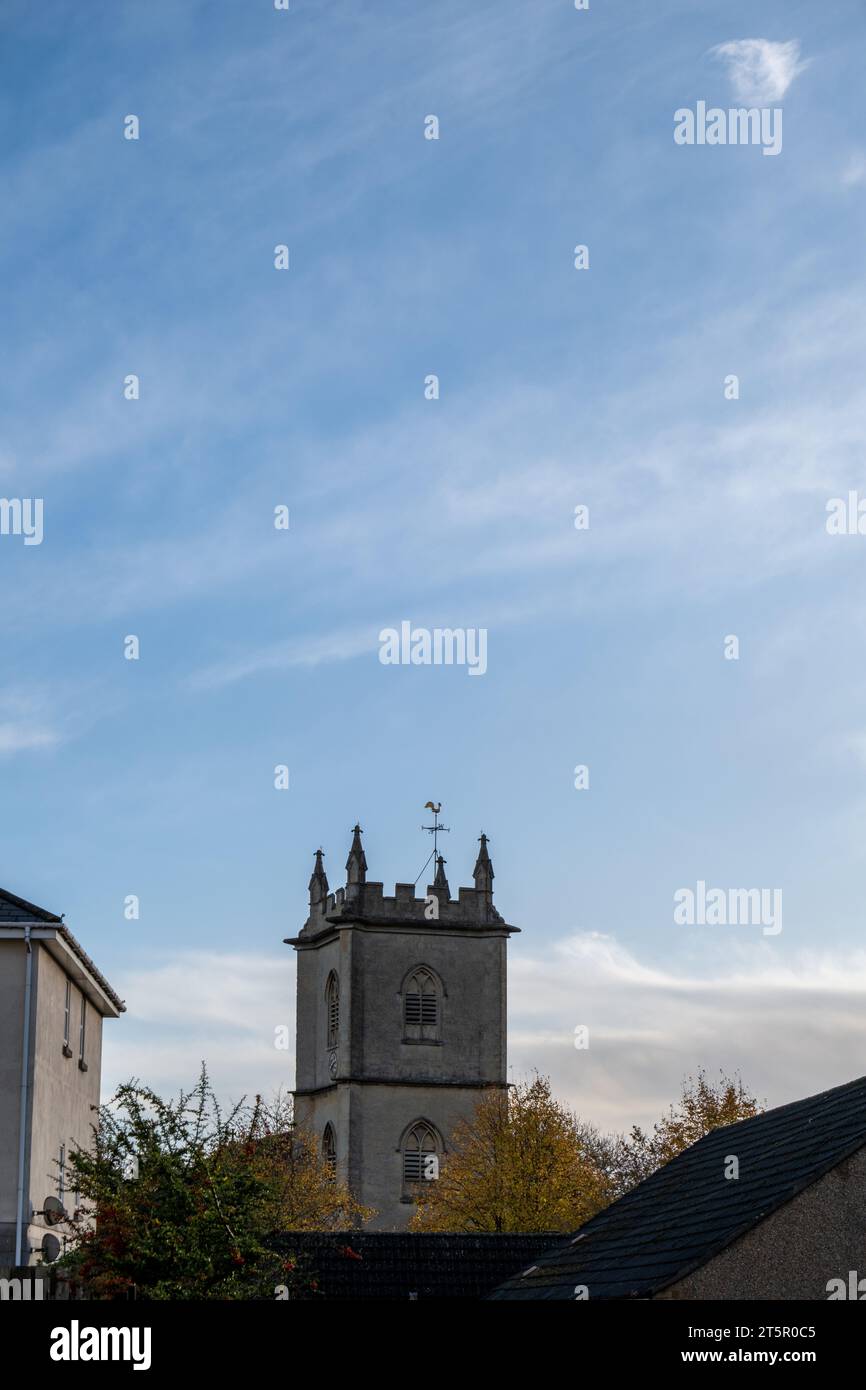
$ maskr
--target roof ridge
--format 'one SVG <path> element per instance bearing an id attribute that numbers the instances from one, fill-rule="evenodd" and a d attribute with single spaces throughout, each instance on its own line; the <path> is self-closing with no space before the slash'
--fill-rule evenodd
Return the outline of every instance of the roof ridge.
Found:
<path id="1" fill-rule="evenodd" d="M 866 1147 L 866 1075 L 709 1132 L 584 1224 L 555 1252 L 539 1256 L 537 1273 L 521 1287 L 520 1277 L 505 1282 L 492 1298 L 568 1297 L 568 1284 L 594 1282 L 600 1298 L 650 1297 L 687 1277 Z M 722 1154 L 737 1153 L 748 1187 L 716 1184 Z"/>
<path id="2" fill-rule="evenodd" d="M 859 1087 L 866 1087 L 866 1074 L 853 1080 L 800 1099 L 788 1102 L 748 1117 L 715 1127 L 689 1147 L 694 1148 L 716 1135 L 722 1134 L 740 1126 L 748 1126 L 780 1116 L 791 1110 L 811 1104 Z"/>

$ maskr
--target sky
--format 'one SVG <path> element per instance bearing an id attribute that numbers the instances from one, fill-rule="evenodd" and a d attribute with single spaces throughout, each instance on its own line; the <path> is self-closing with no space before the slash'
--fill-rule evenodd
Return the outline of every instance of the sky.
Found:
<path id="1" fill-rule="evenodd" d="M 424 802 L 442 801 L 451 891 L 470 882 L 479 834 L 489 834 L 499 912 L 522 930 L 509 944 L 509 1062 L 513 1079 L 542 1070 L 564 1102 L 606 1129 L 656 1118 L 695 1069 L 737 1071 L 764 1103 L 780 1104 L 866 1072 L 866 582 L 866 536 L 829 534 L 827 503 L 860 489 L 864 500 L 866 122 L 860 97 L 866 17 L 858 0 L 725 3 L 541 0 L 293 0 L 287 13 L 268 0 L 89 0 L 87 7 L 7 0 L 0 11 L 0 498 L 43 499 L 42 543 L 0 533 L 0 885 L 65 917 L 129 1008 L 105 1028 L 104 1091 L 135 1074 L 168 1093 L 192 1082 L 203 1057 L 227 1097 L 292 1085 L 292 1054 L 274 1047 L 275 1028 L 294 1025 L 292 936 L 304 922 L 313 852 L 321 844 L 332 888 L 340 884 L 354 821 L 362 823 L 371 879 L 412 882 L 429 853 Z M 382 664 L 379 633 L 401 624 L 486 630 L 487 667 Z M 675 143 L 675 113 L 698 105 L 782 110 L 783 147 Z M 783 929 L 675 921 L 675 894 L 697 886 L 781 893 Z"/>

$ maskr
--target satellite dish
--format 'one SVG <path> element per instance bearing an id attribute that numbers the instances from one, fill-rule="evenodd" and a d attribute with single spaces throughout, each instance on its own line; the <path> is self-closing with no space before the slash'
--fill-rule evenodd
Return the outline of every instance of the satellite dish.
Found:
<path id="1" fill-rule="evenodd" d="M 53 1225 L 66 1217 L 66 1212 L 64 1206 L 56 1196 L 49 1196 L 44 1201 L 42 1213 L 48 1225 Z"/>
<path id="2" fill-rule="evenodd" d="M 44 1235 L 41 1244 L 42 1256 L 45 1263 L 53 1263 L 59 1256 L 61 1249 L 61 1244 L 57 1236 L 49 1232 Z"/>

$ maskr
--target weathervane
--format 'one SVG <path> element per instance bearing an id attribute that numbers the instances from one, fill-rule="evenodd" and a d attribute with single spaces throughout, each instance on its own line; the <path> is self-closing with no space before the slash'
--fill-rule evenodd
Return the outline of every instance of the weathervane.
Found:
<path id="1" fill-rule="evenodd" d="M 441 810 L 441 803 L 435 804 L 429 800 L 425 805 L 425 809 L 429 809 L 433 812 L 434 820 L 433 826 L 421 826 L 422 829 L 433 835 L 433 855 L 438 856 L 438 833 L 442 832 L 448 833 L 450 828 L 439 824 L 438 817 Z"/>
<path id="2" fill-rule="evenodd" d="M 441 811 L 441 803 L 435 803 L 428 801 L 425 805 L 425 809 L 430 809 L 433 813 L 434 825 L 420 827 L 433 835 L 433 849 L 415 882 L 418 882 L 431 860 L 438 857 L 438 833 L 449 833 L 450 828 L 440 824 L 438 818 Z"/>

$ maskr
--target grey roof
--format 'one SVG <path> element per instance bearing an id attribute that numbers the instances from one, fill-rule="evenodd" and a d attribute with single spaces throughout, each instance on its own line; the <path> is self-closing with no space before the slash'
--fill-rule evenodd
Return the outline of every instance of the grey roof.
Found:
<path id="1" fill-rule="evenodd" d="M 711 1132 L 634 1189 L 591 1220 L 555 1252 L 535 1261 L 535 1269 L 513 1277 L 489 1296 L 495 1299 L 576 1299 L 575 1286 L 586 1285 L 589 1300 L 649 1297 L 701 1267 L 720 1251 L 866 1144 L 866 1080 L 865 1076 L 847 1084 Z M 725 1161 L 730 1154 L 739 1159 L 739 1179 L 725 1179 Z"/>
<path id="2" fill-rule="evenodd" d="M 561 1243 L 562 1234 L 481 1234 L 347 1231 L 340 1233 L 310 1232 L 286 1232 L 274 1237 L 274 1246 L 297 1259 L 299 1270 L 318 1282 L 318 1294 L 328 1300 L 408 1300 L 411 1293 L 420 1299 L 480 1299 L 508 1276 L 524 1267 L 527 1261 Z"/>
<path id="3" fill-rule="evenodd" d="M 35 927 L 47 927 L 52 929 L 61 937 L 119 1012 L 126 1012 L 126 1006 L 116 993 L 63 921 L 63 918 L 0 888 L 0 927 L 22 926 L 28 923 Z"/>
<path id="4" fill-rule="evenodd" d="M 39 907 L 0 888 L 0 925 L 17 925 L 27 921 L 43 923 L 58 924 L 62 922 L 62 918 Z"/>

